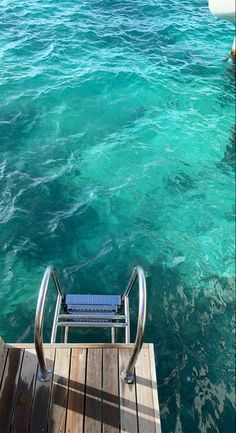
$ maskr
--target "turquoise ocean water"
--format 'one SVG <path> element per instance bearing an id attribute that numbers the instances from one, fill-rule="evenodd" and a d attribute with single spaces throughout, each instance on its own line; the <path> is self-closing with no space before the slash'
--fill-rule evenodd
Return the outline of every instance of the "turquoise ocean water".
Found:
<path id="1" fill-rule="evenodd" d="M 51 263 L 58 267 L 66 292 L 119 293 L 123 291 L 134 265 L 139 263 L 146 270 L 148 289 L 148 313 L 146 341 L 155 342 L 159 393 L 163 433 L 234 433 L 234 239 L 235 198 L 234 193 L 234 169 L 235 79 L 233 63 L 224 60 L 233 42 L 233 26 L 212 16 L 205 0 L 133 0 L 35 1 L 0 0 L 0 306 L 0 333 L 6 341 L 32 341 L 34 312 L 40 280 L 45 267 Z M 80 334 L 80 338 L 99 341 L 105 335 L 87 332 Z M 133 325 L 138 300 L 135 294 L 132 310 Z"/>

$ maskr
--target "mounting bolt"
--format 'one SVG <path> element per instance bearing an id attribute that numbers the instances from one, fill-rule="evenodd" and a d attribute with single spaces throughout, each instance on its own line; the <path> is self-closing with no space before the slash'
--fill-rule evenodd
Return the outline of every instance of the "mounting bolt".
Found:
<path id="1" fill-rule="evenodd" d="M 48 370 L 46 374 L 47 375 L 42 375 L 42 373 L 40 370 L 38 374 L 38 379 L 42 382 L 46 382 L 50 380 L 51 380 L 52 376 L 52 370 Z"/>
<path id="2" fill-rule="evenodd" d="M 135 381 L 135 375 L 134 373 L 128 374 L 127 375 L 127 371 L 124 370 L 121 375 L 121 377 L 124 381 L 125 383 L 129 384 L 133 384 Z"/>

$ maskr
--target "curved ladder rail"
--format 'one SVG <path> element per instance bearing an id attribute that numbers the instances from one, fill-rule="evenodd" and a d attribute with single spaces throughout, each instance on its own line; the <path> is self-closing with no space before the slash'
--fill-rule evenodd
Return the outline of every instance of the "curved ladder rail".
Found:
<path id="1" fill-rule="evenodd" d="M 51 277 L 57 290 L 57 299 L 54 317 L 52 332 L 51 343 L 55 335 L 56 329 L 56 320 L 61 303 L 62 297 L 62 292 L 58 277 L 56 270 L 49 266 L 48 266 L 45 271 L 40 287 L 38 298 L 35 317 L 34 336 L 35 348 L 37 355 L 39 363 L 40 371 L 40 380 L 45 381 L 49 380 L 51 376 L 51 371 L 47 367 L 44 353 L 43 344 L 43 327 L 44 311 L 47 292 L 49 284 Z"/>
<path id="2" fill-rule="evenodd" d="M 140 266 L 134 267 L 134 269 L 127 287 L 122 297 L 122 299 L 127 317 L 126 339 L 126 343 L 130 343 L 130 327 L 129 304 L 129 297 L 130 293 L 138 279 L 139 291 L 139 304 L 138 321 L 137 328 L 136 337 L 133 350 L 131 355 L 127 369 L 122 373 L 122 377 L 126 383 L 130 384 L 134 382 L 135 378 L 134 369 L 143 344 L 143 339 L 145 327 L 146 317 L 146 282 L 145 275 L 143 270 Z"/>
<path id="3" fill-rule="evenodd" d="M 127 324 L 125 332 L 125 339 L 126 343 L 130 343 L 130 324 L 129 301 L 129 295 L 138 279 L 139 291 L 139 306 L 137 330 L 134 346 L 127 369 L 122 373 L 122 377 L 126 383 L 132 384 L 135 379 L 134 369 L 142 347 L 146 318 L 146 282 L 144 272 L 141 267 L 137 266 L 134 269 L 127 287 L 122 297 L 122 301 L 127 319 Z M 52 267 L 48 266 L 45 271 L 40 287 L 35 317 L 34 338 L 36 351 L 39 363 L 40 371 L 40 378 L 43 382 L 49 380 L 51 376 L 51 371 L 47 369 L 43 346 L 43 328 L 44 310 L 47 292 L 51 277 L 57 292 L 57 299 L 51 336 L 51 343 L 55 342 L 57 320 L 63 295 L 56 270 Z"/>

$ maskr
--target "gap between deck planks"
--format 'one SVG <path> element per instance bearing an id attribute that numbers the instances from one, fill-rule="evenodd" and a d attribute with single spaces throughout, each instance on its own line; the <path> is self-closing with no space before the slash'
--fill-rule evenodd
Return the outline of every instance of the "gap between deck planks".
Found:
<path id="1" fill-rule="evenodd" d="M 52 378 L 47 382 L 41 382 L 38 377 L 38 362 L 32 345 L 16 344 L 8 344 L 0 346 L 0 433 L 161 433 L 160 419 L 155 372 L 155 365 L 153 345 L 145 344 L 142 349 L 136 367 L 136 385 L 125 384 L 120 378 L 121 373 L 127 366 L 133 345 L 117 344 L 94 344 L 88 345 L 72 344 L 65 344 L 45 345 L 45 354 L 49 368 L 52 370 Z"/>

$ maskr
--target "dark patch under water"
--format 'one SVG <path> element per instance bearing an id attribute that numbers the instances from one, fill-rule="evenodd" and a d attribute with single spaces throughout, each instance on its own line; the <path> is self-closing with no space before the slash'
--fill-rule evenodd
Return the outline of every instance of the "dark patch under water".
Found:
<path id="1" fill-rule="evenodd" d="M 230 138 L 229 142 L 226 146 L 224 157 L 222 161 L 231 166 L 235 169 L 235 165 L 236 149 L 236 125 L 234 125 L 234 126 L 232 129 L 232 134 Z"/>
<path id="2" fill-rule="evenodd" d="M 57 266 L 65 292 L 94 293 L 123 293 L 134 265 L 140 264 L 146 272 L 148 292 L 148 313 L 145 340 L 155 344 L 158 382 L 163 433 L 234 433 L 235 410 L 234 346 L 235 206 L 234 169 L 235 159 L 235 121 L 235 70 L 231 62 L 222 62 L 232 43 L 232 27 L 210 15 L 205 1 L 144 1 L 86 0 L 81 4 L 70 1 L 17 3 L 11 0 L 3 3 L 0 19 L 0 56 L 0 263 L 1 273 L 0 296 L 0 333 L 6 341 L 33 341 L 33 322 L 38 290 L 44 269 L 49 263 Z M 98 331 L 82 330 L 70 337 L 82 341 L 107 341 L 108 333 Z M 55 295 L 50 287 L 45 326 L 45 340 L 49 339 Z M 135 333 L 138 299 L 136 290 L 131 303 L 133 339 Z"/>

